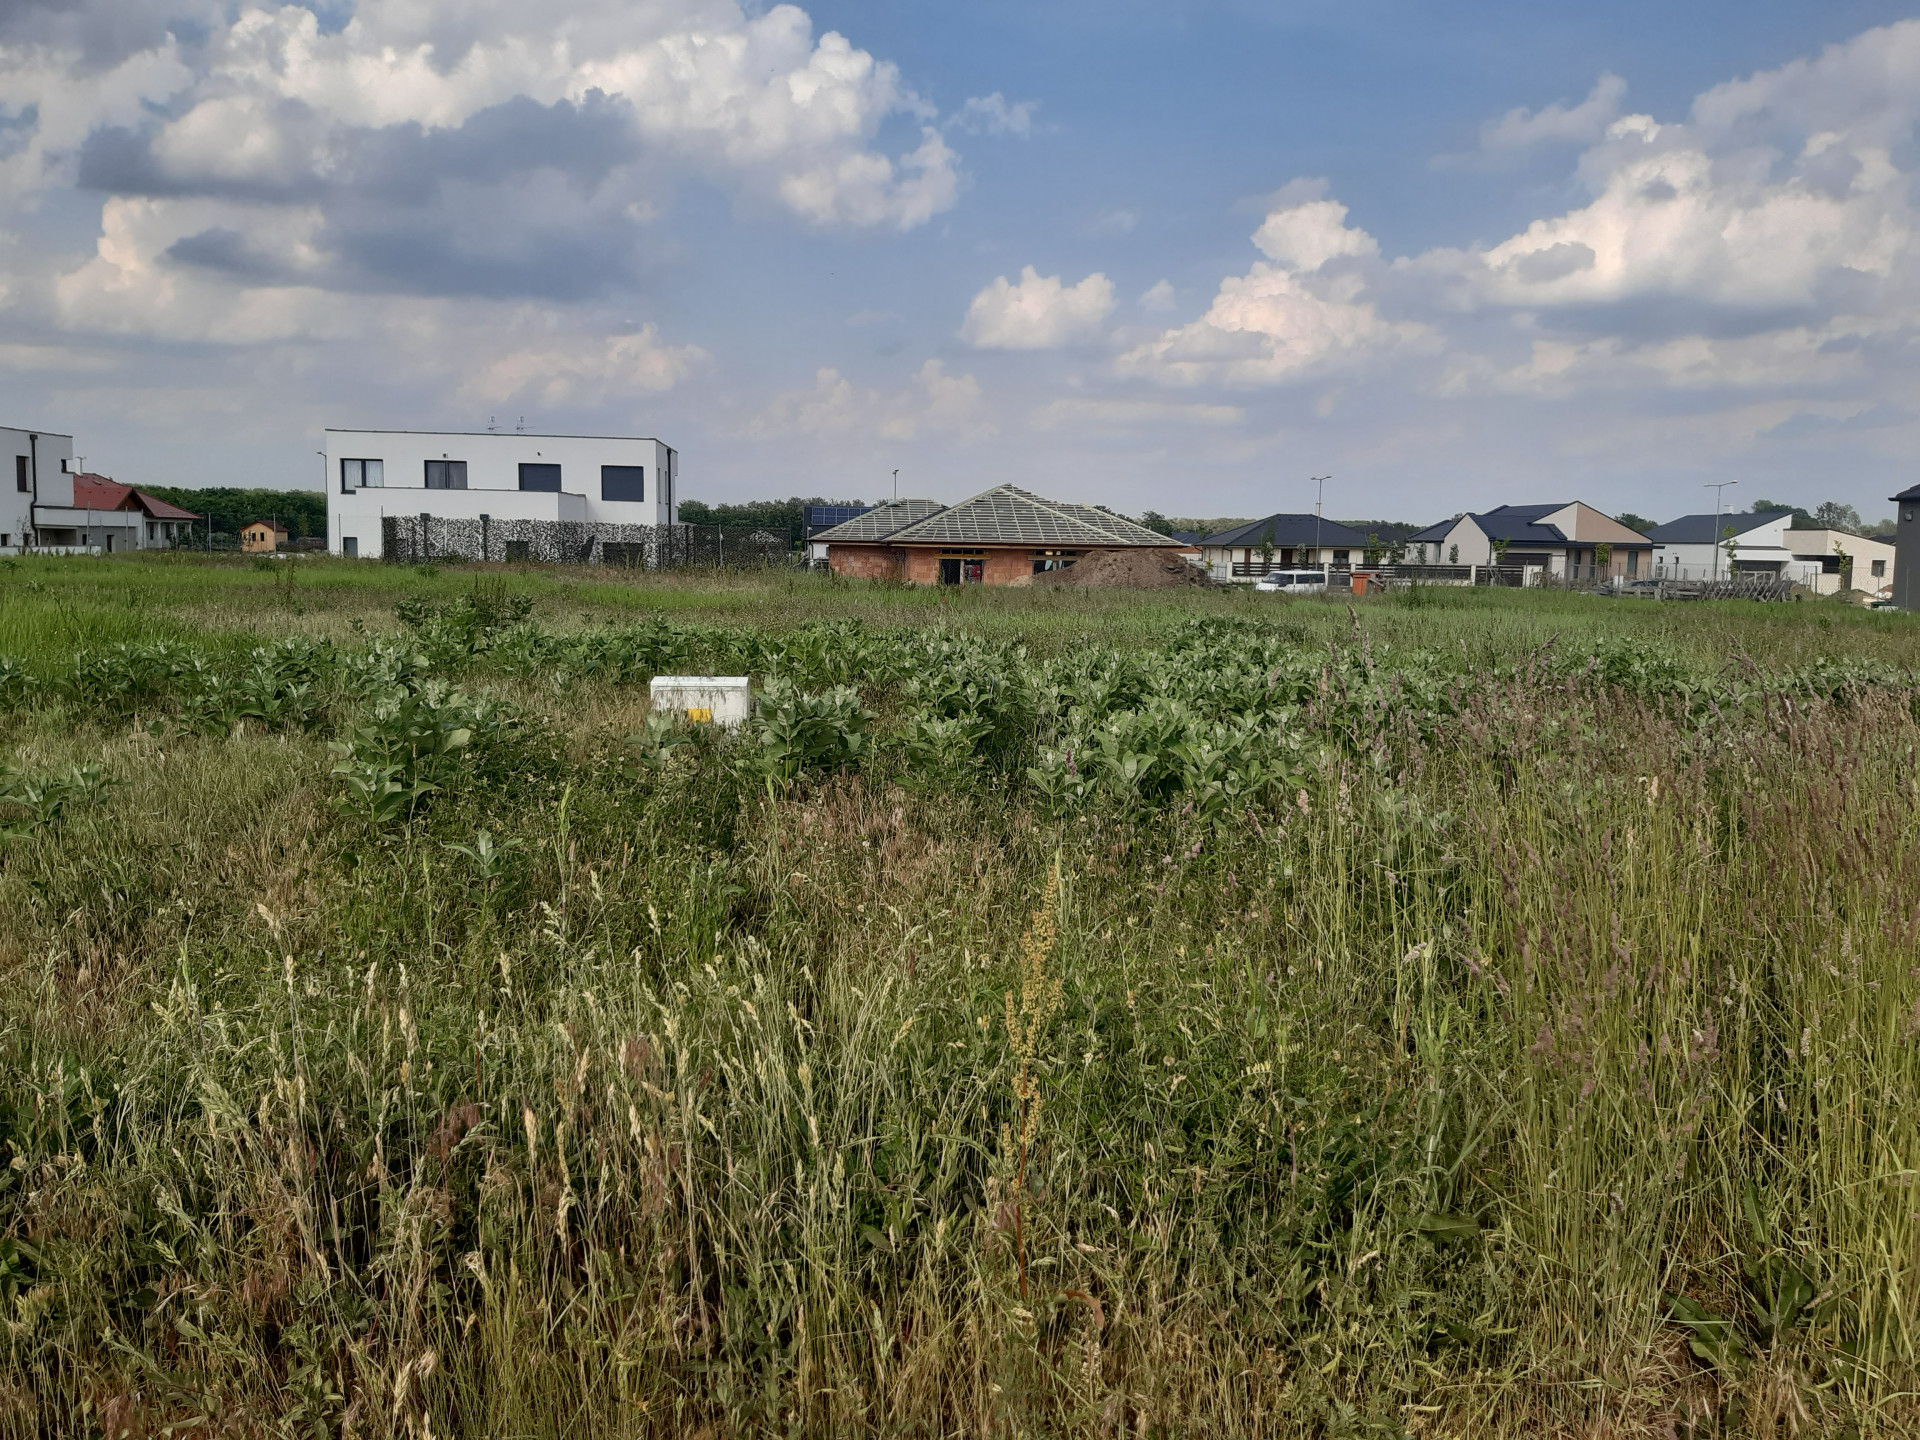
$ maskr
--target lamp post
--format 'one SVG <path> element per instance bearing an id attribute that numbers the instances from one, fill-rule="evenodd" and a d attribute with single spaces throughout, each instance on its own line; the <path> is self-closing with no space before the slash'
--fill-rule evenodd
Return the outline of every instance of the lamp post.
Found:
<path id="1" fill-rule="evenodd" d="M 1711 582 L 1717 582 L 1722 508 L 1722 493 L 1726 487 L 1739 484 L 1737 480 L 1721 482 L 1708 482 L 1702 488 L 1714 488 L 1716 492 L 1716 507 L 1713 534 L 1713 555 L 1711 573 Z"/>
<path id="2" fill-rule="evenodd" d="M 1315 551 L 1323 572 L 1323 590 L 1327 582 L 1329 573 L 1328 564 L 1322 544 L 1324 484 L 1332 475 L 1309 477 L 1317 486 L 1316 509 Z"/>

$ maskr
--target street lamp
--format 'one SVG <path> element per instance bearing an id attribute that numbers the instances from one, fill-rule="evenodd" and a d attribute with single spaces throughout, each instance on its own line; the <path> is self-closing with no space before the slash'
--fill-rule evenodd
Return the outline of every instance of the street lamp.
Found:
<path id="1" fill-rule="evenodd" d="M 1316 558 L 1320 561 L 1323 572 L 1323 587 L 1327 583 L 1328 565 L 1322 543 L 1324 484 L 1332 475 L 1309 477 L 1317 486 L 1315 546 Z"/>
<path id="2" fill-rule="evenodd" d="M 1721 482 L 1707 482 L 1702 488 L 1714 488 L 1716 492 L 1716 508 L 1713 532 L 1713 554 L 1711 574 L 1711 582 L 1717 582 L 1722 508 L 1722 493 L 1726 487 L 1739 484 L 1737 480 Z"/>

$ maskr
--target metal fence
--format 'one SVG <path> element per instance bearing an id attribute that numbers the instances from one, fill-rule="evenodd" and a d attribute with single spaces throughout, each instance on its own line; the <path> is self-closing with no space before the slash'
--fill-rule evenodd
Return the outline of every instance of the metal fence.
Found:
<path id="1" fill-rule="evenodd" d="M 395 564 L 454 560 L 564 564 L 603 564 L 652 569 L 773 566 L 787 563 L 792 556 L 786 536 L 717 526 L 675 525 L 662 526 L 521 519 L 464 519 L 423 514 L 382 517 L 382 558 Z"/>

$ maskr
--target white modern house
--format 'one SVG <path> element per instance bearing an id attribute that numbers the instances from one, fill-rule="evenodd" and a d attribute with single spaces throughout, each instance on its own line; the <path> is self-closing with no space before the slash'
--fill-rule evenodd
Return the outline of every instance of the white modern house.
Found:
<path id="1" fill-rule="evenodd" d="M 325 453 L 329 500 L 328 547 L 333 554 L 373 559 L 382 555 L 383 520 L 389 517 L 484 522 L 542 521 L 594 525 L 668 526 L 677 522 L 677 451 L 655 438 L 483 433 L 328 429 Z"/>
<path id="2" fill-rule="evenodd" d="M 7 427 L 0 429 L 0 452 L 11 458 L 4 463 L 11 474 L 0 486 L 0 551 L 16 553 L 39 543 L 35 511 L 41 507 L 71 509 L 74 499 L 73 436 Z"/>
<path id="3" fill-rule="evenodd" d="M 1714 515 L 1702 514 L 1685 516 L 1651 530 L 1657 575 L 1690 580 L 1737 575 L 1779 576 L 1823 594 L 1837 592 L 1850 560 L 1852 588 L 1874 594 L 1892 593 L 1895 548 L 1889 542 L 1828 529 L 1795 529 L 1793 511 L 1769 511 Z"/>

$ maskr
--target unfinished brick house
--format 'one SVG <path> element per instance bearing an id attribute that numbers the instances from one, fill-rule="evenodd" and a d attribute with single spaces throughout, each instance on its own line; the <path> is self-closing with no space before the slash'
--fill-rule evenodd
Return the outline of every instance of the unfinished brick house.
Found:
<path id="1" fill-rule="evenodd" d="M 1000 485 L 951 507 L 926 500 L 901 500 L 885 504 L 812 537 L 826 546 L 831 571 L 852 578 L 896 580 L 919 584 L 1030 584 L 1035 575 L 1069 566 L 1095 552 L 1162 547 L 1179 550 L 1183 544 L 1097 507 L 1049 500 L 1011 485 Z"/>

